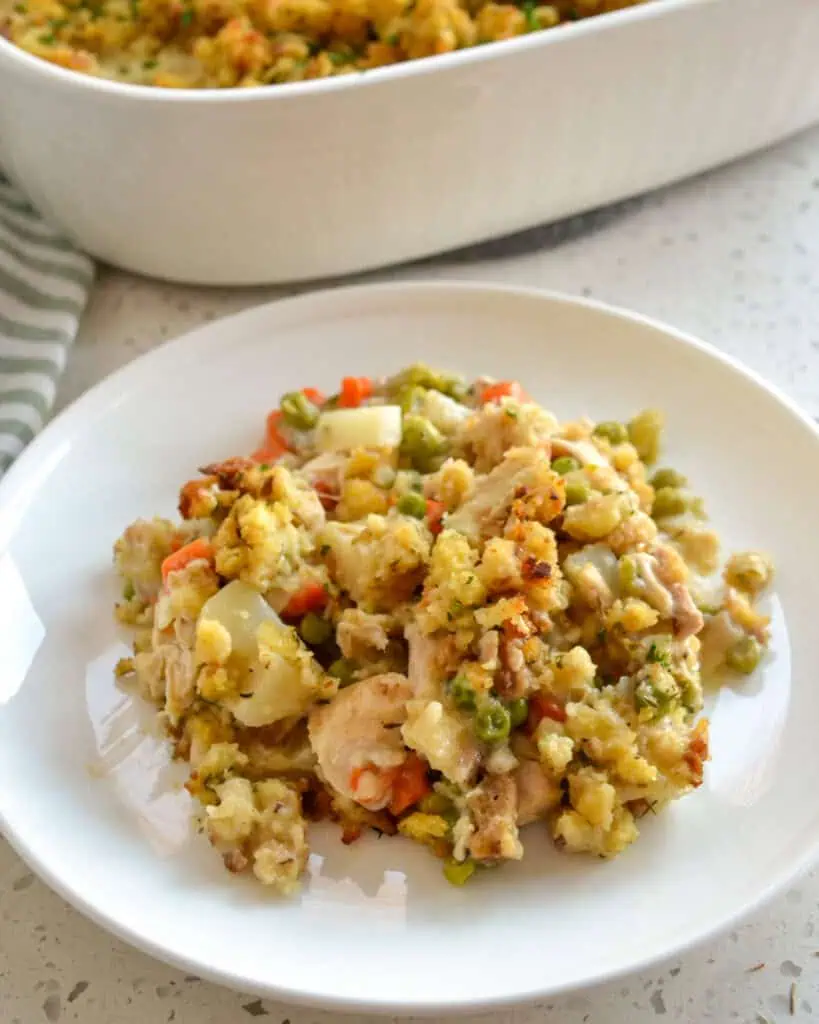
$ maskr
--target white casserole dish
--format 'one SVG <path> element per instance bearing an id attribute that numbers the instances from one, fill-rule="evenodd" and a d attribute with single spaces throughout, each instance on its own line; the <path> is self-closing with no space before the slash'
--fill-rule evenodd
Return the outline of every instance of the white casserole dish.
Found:
<path id="1" fill-rule="evenodd" d="M 178 281 L 235 285 L 290 281 L 349 273 L 405 261 L 510 233 L 634 195 L 747 153 L 819 121 L 819 4 L 814 0 L 658 0 L 652 3 L 513 40 L 340 78 L 254 90 L 176 91 L 121 85 L 61 70 L 0 40 L 0 163 L 38 206 L 92 255 L 136 272 Z"/>

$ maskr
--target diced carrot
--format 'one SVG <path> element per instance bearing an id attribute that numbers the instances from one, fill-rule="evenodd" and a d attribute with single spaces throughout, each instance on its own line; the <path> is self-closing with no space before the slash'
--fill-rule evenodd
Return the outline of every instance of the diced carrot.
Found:
<path id="1" fill-rule="evenodd" d="M 527 723 L 528 731 L 534 732 L 545 717 L 557 722 L 565 722 L 567 717 L 564 707 L 555 701 L 542 695 L 538 694 L 530 699 Z"/>
<path id="2" fill-rule="evenodd" d="M 162 563 L 161 568 L 162 579 L 166 580 L 169 574 L 183 569 L 193 561 L 201 559 L 211 561 L 213 554 L 213 549 L 210 541 L 204 538 L 198 538 L 183 546 L 166 557 Z"/>
<path id="3" fill-rule="evenodd" d="M 443 517 L 446 511 L 446 507 L 444 503 L 433 499 L 427 499 L 426 504 L 426 516 L 429 527 L 432 533 L 436 535 L 441 532 Z"/>
<path id="4" fill-rule="evenodd" d="M 262 464 L 270 464 L 276 462 L 284 452 L 279 448 L 270 448 L 264 445 L 252 453 L 250 457 L 255 462 Z"/>
<path id="5" fill-rule="evenodd" d="M 428 765 L 417 755 L 412 752 L 400 767 L 393 782 L 393 794 L 388 808 L 392 814 L 398 816 L 410 807 L 417 803 L 432 790 L 427 777 Z"/>
<path id="6" fill-rule="evenodd" d="M 344 377 L 342 382 L 338 406 L 346 408 L 354 408 L 360 406 L 364 400 L 373 394 L 373 380 L 368 377 Z"/>
<path id="7" fill-rule="evenodd" d="M 528 396 L 518 381 L 499 381 L 487 386 L 482 392 L 480 398 L 481 404 L 486 404 L 490 402 L 497 401 L 505 397 L 509 397 L 521 401 L 528 401 Z"/>
<path id="8" fill-rule="evenodd" d="M 302 388 L 302 394 L 316 405 L 321 406 L 326 400 L 324 394 L 318 389 L 310 387 Z"/>
<path id="9" fill-rule="evenodd" d="M 327 590 L 318 582 L 308 582 L 291 597 L 281 614 L 284 618 L 295 619 L 300 618 L 311 611 L 315 611 L 325 606 L 328 600 Z"/>
<path id="10" fill-rule="evenodd" d="M 287 440 L 280 430 L 279 425 L 282 418 L 281 410 L 275 409 L 266 417 L 266 427 L 264 443 L 250 456 L 255 462 L 264 463 L 274 463 L 289 450 Z"/>
<path id="11" fill-rule="evenodd" d="M 286 438 L 280 429 L 280 425 L 282 418 L 282 414 L 280 410 L 276 409 L 269 413 L 266 420 L 266 429 L 264 449 L 272 453 L 277 453 L 276 457 L 287 451 L 289 446 Z"/>

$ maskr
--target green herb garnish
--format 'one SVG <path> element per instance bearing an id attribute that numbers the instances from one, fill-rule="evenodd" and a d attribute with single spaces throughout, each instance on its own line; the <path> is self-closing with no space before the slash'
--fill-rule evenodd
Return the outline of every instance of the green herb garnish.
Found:
<path id="1" fill-rule="evenodd" d="M 652 642 L 648 650 L 646 657 L 647 662 L 659 664 L 666 668 L 670 668 L 670 653 L 666 648 L 659 645 L 655 642 Z"/>

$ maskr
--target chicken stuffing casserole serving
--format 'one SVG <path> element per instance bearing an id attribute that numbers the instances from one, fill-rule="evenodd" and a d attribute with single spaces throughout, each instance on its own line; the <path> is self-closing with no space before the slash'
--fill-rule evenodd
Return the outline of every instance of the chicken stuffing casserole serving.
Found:
<path id="1" fill-rule="evenodd" d="M 134 630 L 134 655 L 118 663 L 117 677 L 156 705 L 178 758 L 191 765 L 187 785 L 208 838 L 232 872 L 247 872 L 285 894 L 296 888 L 308 854 L 308 821 L 337 820 L 345 844 L 371 829 L 421 842 L 440 858 L 448 881 L 461 885 L 480 869 L 523 858 L 524 825 L 546 830 L 560 849 L 611 858 L 637 839 L 639 819 L 700 786 L 709 751 L 702 682 L 751 673 L 765 654 L 770 628 L 754 602 L 772 579 L 772 563 L 757 551 L 734 554 L 723 564 L 703 506 L 679 471 L 658 466 L 663 416 L 651 409 L 626 422 L 560 421 L 513 382 L 481 378 L 472 383 L 416 364 L 387 379 L 347 378 L 329 399 L 312 388 L 286 394 L 267 420 L 266 440 L 258 453 L 208 465 L 180 490 L 180 522 L 157 518 L 133 522 L 115 545 L 115 564 L 125 583 L 116 616 Z"/>

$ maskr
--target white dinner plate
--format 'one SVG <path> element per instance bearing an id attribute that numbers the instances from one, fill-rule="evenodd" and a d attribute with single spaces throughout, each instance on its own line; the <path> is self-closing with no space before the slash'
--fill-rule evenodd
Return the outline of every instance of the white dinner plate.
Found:
<path id="1" fill-rule="evenodd" d="M 819 852 L 819 706 L 816 586 L 819 544 L 819 444 L 815 428 L 787 400 L 723 355 L 669 328 L 597 304 L 524 290 L 457 284 L 415 284 L 337 290 L 276 303 L 209 325 L 134 362 L 82 397 L 31 445 L 0 486 L 0 819 L 5 834 L 34 870 L 76 907 L 136 946 L 183 968 L 251 992 L 346 1010 L 441 1014 L 532 999 L 643 967 L 726 927 L 807 868 Z M 524 862 L 486 873 L 461 890 L 447 885 L 436 859 L 407 840 L 369 837 L 345 848 L 333 826 L 317 827 L 302 895 L 286 901 L 227 873 L 204 839 L 189 828 L 189 803 L 141 709 L 116 689 L 111 672 L 127 641 L 110 613 L 119 590 L 111 566 L 111 543 L 137 515 L 174 514 L 178 486 L 206 462 L 255 448 L 265 416 L 283 391 L 310 384 L 331 392 L 344 374 L 383 374 L 416 359 L 467 373 L 519 378 L 536 398 L 561 416 L 625 417 L 648 404 L 663 404 L 668 416 L 668 462 L 688 473 L 730 548 L 761 547 L 773 553 L 779 571 L 772 598 L 773 652 L 756 676 L 715 696 L 711 706 L 713 755 L 703 788 L 641 825 L 641 840 L 612 863 L 558 854 L 535 824 L 526 831 Z"/>

